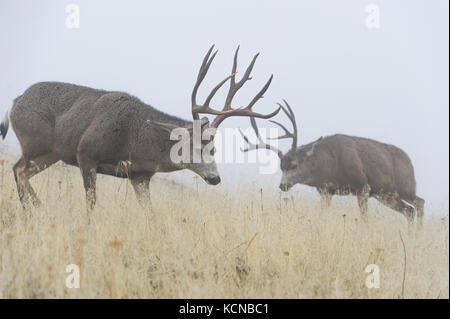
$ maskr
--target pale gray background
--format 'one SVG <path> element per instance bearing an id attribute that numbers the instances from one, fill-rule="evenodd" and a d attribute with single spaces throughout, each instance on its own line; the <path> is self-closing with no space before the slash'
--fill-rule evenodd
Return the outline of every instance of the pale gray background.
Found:
<path id="1" fill-rule="evenodd" d="M 0 113 L 4 112 L 11 101 L 33 83 L 46 80 L 64 81 L 105 89 L 126 91 L 167 112 L 185 118 L 190 118 L 190 93 L 203 55 L 212 43 L 216 43 L 219 53 L 200 95 L 204 96 L 209 88 L 230 72 L 232 55 L 236 45 L 241 43 L 240 72 L 255 52 L 262 52 L 254 71 L 254 78 L 236 99 L 242 103 L 248 102 L 272 72 L 275 80 L 264 98 L 257 106 L 257 110 L 268 113 L 283 96 L 293 105 L 300 125 L 299 143 L 306 143 L 324 135 L 343 133 L 372 138 L 399 146 L 409 154 L 415 167 L 419 195 L 426 199 L 428 208 L 448 210 L 449 174 L 449 145 L 448 0 L 360 1 L 354 0 L 254 1 L 97 1 L 1 0 L 0 8 Z M 219 166 L 224 185 L 232 185 L 246 178 L 277 187 L 281 174 L 260 177 L 257 164 L 223 164 Z M 367 29 L 365 6 L 370 3 L 379 4 L 381 29 Z M 67 29 L 65 8 L 70 2 L 80 6 L 80 29 Z M 248 120 L 233 118 L 224 123 L 226 127 L 248 126 Z M 17 148 L 15 136 L 10 134 L 5 143 Z M 281 115 L 277 118 L 285 124 L 287 120 Z M 219 107 L 223 93 L 215 101 Z M 286 143 L 281 145 L 283 150 L 289 149 Z M 268 126 L 262 120 L 260 126 Z M 293 191 L 303 188 L 297 185 Z"/>

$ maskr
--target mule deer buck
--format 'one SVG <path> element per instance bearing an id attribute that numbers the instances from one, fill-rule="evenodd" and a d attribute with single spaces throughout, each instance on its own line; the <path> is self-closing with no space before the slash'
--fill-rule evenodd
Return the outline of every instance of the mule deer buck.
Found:
<path id="1" fill-rule="evenodd" d="M 139 203 L 145 206 L 150 203 L 149 183 L 152 176 L 157 172 L 170 172 L 185 169 L 191 170 L 202 177 L 208 184 L 215 185 L 221 182 L 215 161 L 192 161 L 193 152 L 203 152 L 208 144 L 214 142 L 214 132 L 210 137 L 211 141 L 201 141 L 196 148 L 193 137 L 195 126 L 193 122 L 181 119 L 164 113 L 126 93 L 105 91 L 71 84 L 55 82 L 41 82 L 30 87 L 22 95 L 15 99 L 0 128 L 3 139 L 6 135 L 10 121 L 22 148 L 22 156 L 13 168 L 19 197 L 24 206 L 29 202 L 38 206 L 40 202 L 29 182 L 30 178 L 60 160 L 70 165 L 78 166 L 81 171 L 85 190 L 88 211 L 92 210 L 96 201 L 96 174 L 98 173 L 130 179 Z M 202 133 L 208 128 L 214 130 L 227 118 L 233 116 L 249 116 L 266 119 L 278 114 L 280 108 L 269 114 L 253 113 L 252 108 L 257 101 L 262 98 L 272 81 L 272 76 L 246 107 L 232 108 L 232 100 L 238 90 L 248 81 L 258 55 L 255 55 L 240 81 L 235 80 L 239 47 L 235 51 L 232 73 L 214 87 L 202 105 L 197 103 L 197 92 L 217 53 L 213 52 L 214 44 L 208 51 L 202 62 L 192 93 L 192 115 Z M 190 148 L 194 147 L 188 162 L 174 163 L 170 157 L 171 147 L 179 141 L 170 139 L 171 130 L 178 127 L 185 128 L 189 131 Z M 230 86 L 222 111 L 210 107 L 210 103 L 216 92 L 229 80 Z M 216 115 L 212 123 L 205 117 L 200 120 L 199 114 Z M 212 146 L 207 150 L 212 152 Z"/>
<path id="2" fill-rule="evenodd" d="M 259 133 L 255 118 L 250 118 L 252 127 L 257 136 L 258 144 L 251 143 L 247 137 L 240 131 L 248 146 L 242 151 L 246 152 L 258 149 L 268 149 L 277 153 L 280 159 L 282 178 L 279 188 L 283 191 L 287 191 L 294 185 L 298 183 L 317 188 L 322 200 L 326 205 L 330 205 L 332 196 L 353 194 L 357 196 L 359 206 L 363 218 L 366 218 L 369 197 L 374 197 L 385 205 L 405 215 L 410 222 L 414 219 L 415 209 L 421 222 L 424 212 L 424 200 L 416 195 L 416 184 L 413 166 L 407 154 L 397 147 L 369 139 L 339 134 L 320 138 L 313 142 L 297 147 L 297 125 L 294 112 L 288 103 L 284 100 L 285 106 L 278 103 L 293 125 L 292 132 L 280 123 L 273 120 L 269 120 L 282 128 L 285 134 L 275 139 L 281 139 L 292 138 L 291 149 L 285 154 L 272 145 L 264 143 Z"/>

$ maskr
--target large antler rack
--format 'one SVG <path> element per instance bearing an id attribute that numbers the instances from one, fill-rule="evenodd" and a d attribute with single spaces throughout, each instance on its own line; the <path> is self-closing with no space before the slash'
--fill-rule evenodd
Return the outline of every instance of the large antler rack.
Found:
<path id="1" fill-rule="evenodd" d="M 293 126 L 293 131 L 291 132 L 283 125 L 277 121 L 271 120 L 270 121 L 275 124 L 282 128 L 285 134 L 284 135 L 273 138 L 268 137 L 269 140 L 291 138 L 293 139 L 291 147 L 293 149 L 295 149 L 297 145 L 297 126 L 294 113 L 292 109 L 285 99 L 284 101 L 286 107 L 277 102 L 279 106 L 289 118 Z M 252 128 L 255 132 L 258 142 L 258 144 L 255 144 L 249 141 L 248 137 L 240 130 L 239 130 L 242 136 L 248 145 L 249 146 L 241 151 L 246 152 L 253 150 L 262 149 L 267 149 L 272 151 L 276 153 L 281 158 L 283 155 L 281 151 L 273 145 L 265 143 L 259 133 L 255 118 L 251 116 L 250 120 Z"/>
<path id="2" fill-rule="evenodd" d="M 251 79 L 250 75 L 259 53 L 255 55 L 250 64 L 247 68 L 241 80 L 237 82 L 235 77 L 237 72 L 237 61 L 239 46 L 237 48 L 235 53 L 233 62 L 232 73 L 216 85 L 207 97 L 204 103 L 200 105 L 196 102 L 196 97 L 199 87 L 206 75 L 212 62 L 217 54 L 217 49 L 213 54 L 214 44 L 208 51 L 204 58 L 198 74 L 197 79 L 192 92 L 192 113 L 194 120 L 199 119 L 199 115 L 200 113 L 216 115 L 210 127 L 217 128 L 222 121 L 231 116 L 246 116 L 267 119 L 276 115 L 280 111 L 281 106 L 273 112 L 269 114 L 261 114 L 252 111 L 252 108 L 258 100 L 262 98 L 264 94 L 267 90 L 271 83 L 273 76 L 272 74 L 269 79 L 260 91 L 250 102 L 246 107 L 232 108 L 231 103 L 236 93 L 247 81 Z M 210 103 L 216 92 L 230 79 L 230 87 L 226 99 L 225 104 L 221 111 L 211 108 Z"/>

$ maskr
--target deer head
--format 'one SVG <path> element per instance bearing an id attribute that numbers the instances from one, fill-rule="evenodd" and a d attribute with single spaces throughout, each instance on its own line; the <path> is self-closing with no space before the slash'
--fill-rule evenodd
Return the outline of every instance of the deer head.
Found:
<path id="1" fill-rule="evenodd" d="M 259 149 L 267 149 L 273 151 L 279 156 L 282 173 L 282 179 L 279 187 L 283 191 L 287 191 L 294 185 L 297 183 L 304 183 L 308 181 L 312 172 L 311 165 L 314 165 L 314 161 L 310 160 L 313 156 L 315 146 L 318 141 L 301 147 L 297 147 L 298 130 L 294 112 L 286 100 L 283 100 L 285 105 L 278 104 L 291 122 L 293 127 L 292 133 L 285 126 L 278 122 L 273 120 L 269 121 L 277 125 L 284 131 L 284 135 L 269 139 L 285 139 L 292 138 L 292 144 L 290 150 L 284 154 L 279 149 L 272 145 L 265 143 L 259 133 L 255 118 L 254 117 L 250 117 L 251 126 L 255 132 L 258 141 L 257 144 L 250 142 L 248 138 L 240 131 L 244 139 L 249 146 L 241 151 L 246 152 Z"/>
<path id="2" fill-rule="evenodd" d="M 257 58 L 259 54 L 256 54 L 239 81 L 236 80 L 239 45 L 235 52 L 231 74 L 226 77 L 215 86 L 201 105 L 197 101 L 197 92 L 209 69 L 218 51 L 213 52 L 214 44 L 208 51 L 203 60 L 193 89 L 191 98 L 192 106 L 192 114 L 194 121 L 192 129 L 191 141 L 189 146 L 193 151 L 188 161 L 181 163 L 184 168 L 189 169 L 200 175 L 207 183 L 215 185 L 220 182 L 220 177 L 213 157 L 214 149 L 214 139 L 216 130 L 219 126 L 226 118 L 234 116 L 247 116 L 266 119 L 273 117 L 279 112 L 280 107 L 269 114 L 262 114 L 253 112 L 252 108 L 260 98 L 261 99 L 271 83 L 273 76 L 272 74 L 264 86 L 246 106 L 232 108 L 232 102 L 234 97 L 237 92 L 245 83 L 251 79 L 251 73 Z M 228 81 L 230 82 L 228 94 L 221 110 L 215 109 L 210 105 L 213 98 L 219 89 Z M 215 115 L 215 118 L 210 123 L 207 117 L 200 118 L 200 114 L 206 114 Z M 196 127 L 200 132 L 200 139 L 195 134 Z"/>

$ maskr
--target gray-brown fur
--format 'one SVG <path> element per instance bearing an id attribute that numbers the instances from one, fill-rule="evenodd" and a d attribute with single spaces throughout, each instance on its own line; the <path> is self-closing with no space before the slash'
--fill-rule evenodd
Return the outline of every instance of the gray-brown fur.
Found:
<path id="1" fill-rule="evenodd" d="M 214 136 L 212 132 L 227 118 L 233 116 L 252 116 L 262 118 L 269 118 L 277 114 L 280 108 L 269 114 L 261 114 L 253 112 L 252 108 L 258 100 L 262 98 L 272 80 L 272 76 L 246 107 L 233 109 L 231 103 L 236 93 L 251 77 L 251 72 L 259 54 L 256 54 L 238 82 L 236 78 L 239 46 L 235 52 L 231 74 L 213 88 L 203 104 L 197 102 L 197 92 L 217 53 L 212 45 L 203 59 L 191 97 L 192 116 L 199 124 L 197 135 L 201 135 L 206 129 L 211 128 L 208 135 L 211 141 L 206 141 L 201 136 L 200 149 L 193 147 L 194 124 L 162 112 L 126 93 L 92 89 L 87 87 L 57 82 L 43 82 L 33 85 L 14 101 L 0 126 L 0 131 L 4 139 L 7 133 L 10 120 L 22 148 L 22 156 L 14 166 L 14 171 L 19 197 L 24 205 L 28 202 L 38 205 L 39 201 L 29 182 L 31 177 L 60 160 L 80 168 L 86 193 L 88 211 L 94 207 L 96 199 L 95 185 L 97 173 L 129 178 L 140 203 L 150 203 L 149 190 L 149 181 L 156 172 L 169 172 L 184 169 L 188 169 L 198 174 L 209 184 L 215 185 L 221 182 L 215 162 L 204 158 L 205 152 L 211 154 Z M 188 130 L 190 138 L 190 159 L 177 163 L 170 158 L 170 152 L 173 145 L 178 142 L 170 139 L 171 130 L 182 127 Z M 210 103 L 216 92 L 227 82 L 231 83 L 222 111 L 210 107 Z M 199 114 L 211 114 L 216 116 L 210 126 L 207 117 L 200 119 Z M 201 161 L 193 160 L 194 154 L 201 152 Z"/>
<path id="2" fill-rule="evenodd" d="M 289 151 L 281 159 L 281 167 L 283 174 L 280 188 L 285 191 L 297 183 L 308 185 L 317 188 L 324 201 L 329 204 L 332 195 L 343 195 L 352 194 L 358 196 L 358 202 L 364 215 L 367 210 L 367 201 L 369 197 L 375 197 L 387 206 L 404 214 L 411 220 L 414 215 L 414 209 L 403 202 L 417 207 L 418 217 L 422 217 L 424 200 L 416 196 L 416 182 L 414 176 L 414 168 L 407 154 L 399 148 L 392 145 L 381 143 L 370 139 L 339 134 L 322 138 L 316 141 Z"/>
<path id="3" fill-rule="evenodd" d="M 155 172 L 168 172 L 187 168 L 193 170 L 211 184 L 217 184 L 220 180 L 215 163 L 175 164 L 169 159 L 169 151 L 175 141 L 170 141 L 169 131 L 157 123 L 163 123 L 192 129 L 192 123 L 164 113 L 144 103 L 127 93 L 98 90 L 71 84 L 55 82 L 42 82 L 34 85 L 25 91 L 23 95 L 16 99 L 10 112 L 10 121 L 22 148 L 22 157 L 13 168 L 18 187 L 19 196 L 22 201 L 30 200 L 36 204 L 40 203 L 28 181 L 31 177 L 59 160 L 71 165 L 79 166 L 88 195 L 89 205 L 93 206 L 95 202 L 95 172 L 120 177 L 129 177 L 141 202 L 148 190 L 148 182 Z M 3 138 L 6 134 L 8 128 L 3 126 Z"/>
<path id="4" fill-rule="evenodd" d="M 290 151 L 284 154 L 272 145 L 264 143 L 259 135 L 255 119 L 251 117 L 251 124 L 258 137 L 259 144 L 253 144 L 244 136 L 249 146 L 243 151 L 248 151 L 260 148 L 270 149 L 278 154 L 281 161 L 282 179 L 280 185 L 281 191 L 286 191 L 298 183 L 314 187 L 318 190 L 324 203 L 329 206 L 333 195 L 343 195 L 352 194 L 357 196 L 360 209 L 364 219 L 366 216 L 369 197 L 373 197 L 387 206 L 403 214 L 411 221 L 414 217 L 414 212 L 421 221 L 424 213 L 424 200 L 416 195 L 416 184 L 413 166 L 409 157 L 404 151 L 395 146 L 383 143 L 370 139 L 339 134 L 322 138 L 308 144 L 296 147 L 297 132 L 294 112 L 285 100 L 286 107 L 280 105 L 293 124 L 294 128 L 293 132 L 289 132 L 285 127 L 276 121 L 272 121 L 283 129 L 286 134 L 277 138 L 293 138 L 293 143 Z"/>

